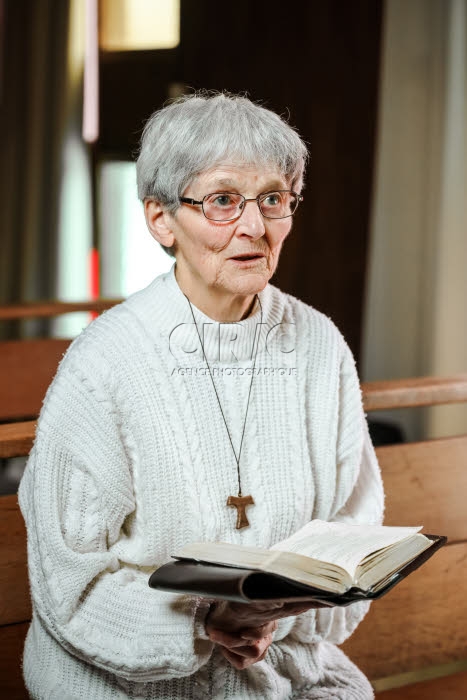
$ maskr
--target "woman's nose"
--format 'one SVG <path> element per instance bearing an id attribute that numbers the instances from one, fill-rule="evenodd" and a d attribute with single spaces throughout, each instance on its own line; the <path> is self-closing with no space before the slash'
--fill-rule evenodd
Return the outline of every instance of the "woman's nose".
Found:
<path id="1" fill-rule="evenodd" d="M 241 215 L 237 221 L 237 226 L 236 231 L 238 235 L 247 235 L 251 237 L 258 238 L 265 234 L 265 225 L 264 218 L 259 208 L 257 201 L 255 200 L 247 200 L 244 205 Z"/>

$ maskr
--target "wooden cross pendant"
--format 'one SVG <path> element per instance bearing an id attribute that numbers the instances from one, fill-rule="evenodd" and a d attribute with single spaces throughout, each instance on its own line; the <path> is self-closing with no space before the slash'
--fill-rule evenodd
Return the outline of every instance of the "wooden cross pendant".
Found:
<path id="1" fill-rule="evenodd" d="M 249 522 L 245 510 L 246 506 L 250 505 L 254 505 L 254 498 L 250 495 L 245 496 L 229 496 L 227 502 L 227 506 L 232 506 L 237 508 L 237 514 L 236 529 L 240 529 L 244 527 L 249 526 Z"/>

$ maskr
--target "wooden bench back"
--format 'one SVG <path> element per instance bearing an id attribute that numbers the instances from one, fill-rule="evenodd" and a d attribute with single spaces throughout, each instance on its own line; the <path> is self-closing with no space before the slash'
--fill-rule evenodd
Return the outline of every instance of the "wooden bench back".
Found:
<path id="1" fill-rule="evenodd" d="M 8 341 L 0 342 L 0 422 L 10 421 L 37 417 L 41 407 L 44 396 L 60 361 L 71 341 L 53 338 L 47 339 Z"/>
<path id="2" fill-rule="evenodd" d="M 0 342 L 0 422 L 13 421 L 36 418 L 40 410 L 45 393 L 56 371 L 58 364 L 71 341 L 57 338 L 17 340 Z M 102 311 L 114 305 L 119 300 L 96 300 L 88 302 L 52 302 L 5 306 L 0 306 L 0 321 L 24 320 L 30 318 L 49 318 L 72 312 L 83 311 Z"/>
<path id="3" fill-rule="evenodd" d="M 426 533 L 447 535 L 449 542 L 428 563 L 374 605 L 355 633 L 343 646 L 344 650 L 373 681 L 377 689 L 389 688 L 422 678 L 429 674 L 437 675 L 467 668 L 467 520 L 466 516 L 467 472 L 467 435 L 449 438 L 381 447 L 376 450 L 383 476 L 386 494 L 385 525 L 423 525 Z M 390 382 L 386 393 L 382 382 L 367 385 L 366 407 L 391 408 L 467 401 L 467 377 L 434 380 L 430 379 Z"/>

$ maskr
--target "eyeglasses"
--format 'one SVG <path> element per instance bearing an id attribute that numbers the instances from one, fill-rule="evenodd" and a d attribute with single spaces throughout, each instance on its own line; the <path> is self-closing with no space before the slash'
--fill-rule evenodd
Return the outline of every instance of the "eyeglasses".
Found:
<path id="1" fill-rule="evenodd" d="M 295 212 L 299 203 L 303 200 L 303 196 L 288 190 L 278 190 L 260 194 L 256 197 L 247 199 L 242 195 L 237 193 L 221 192 L 208 194 L 200 201 L 180 196 L 180 202 L 192 205 L 201 205 L 204 216 L 209 220 L 226 222 L 235 220 L 242 215 L 246 202 L 256 201 L 262 215 L 269 219 L 280 219 L 292 216 Z"/>

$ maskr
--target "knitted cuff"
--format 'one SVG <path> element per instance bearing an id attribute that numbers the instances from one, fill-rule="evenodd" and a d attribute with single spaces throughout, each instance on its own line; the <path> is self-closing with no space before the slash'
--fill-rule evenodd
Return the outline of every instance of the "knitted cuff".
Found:
<path id="1" fill-rule="evenodd" d="M 206 632 L 205 625 L 207 618 L 214 601 L 210 599 L 198 597 L 196 600 L 196 604 L 194 622 L 194 630 L 195 638 L 207 641 L 211 641 Z"/>
<path id="2" fill-rule="evenodd" d="M 286 637 L 290 633 L 296 622 L 297 618 L 296 616 L 289 616 L 291 617 L 282 618 L 278 620 L 278 626 L 276 630 L 273 634 L 273 638 L 275 642 L 280 641 Z"/>

